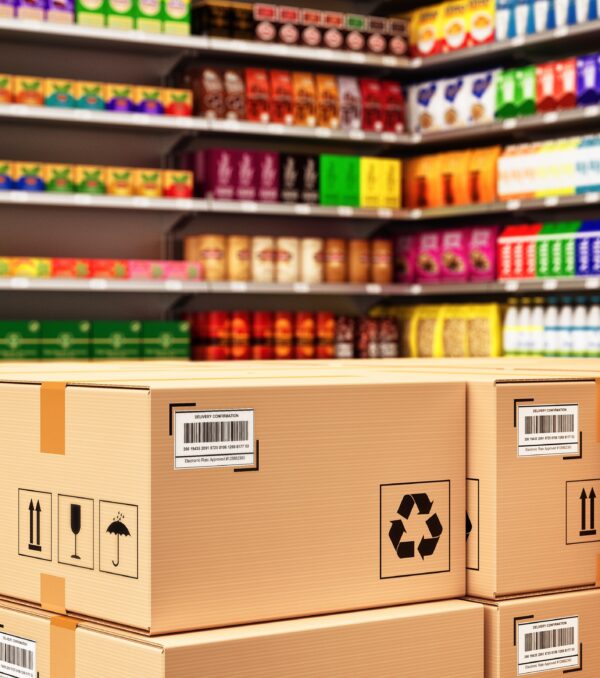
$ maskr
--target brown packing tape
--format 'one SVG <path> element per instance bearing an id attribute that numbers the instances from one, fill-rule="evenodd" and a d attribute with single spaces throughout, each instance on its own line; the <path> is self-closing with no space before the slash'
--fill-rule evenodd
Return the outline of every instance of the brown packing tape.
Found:
<path id="1" fill-rule="evenodd" d="M 76 659 L 75 651 L 77 620 L 61 616 L 52 617 L 50 624 L 50 678 L 76 678 Z"/>
<path id="2" fill-rule="evenodd" d="M 65 595 L 65 578 L 59 577 L 42 573 L 40 576 L 40 604 L 43 609 L 58 614 L 66 614 Z"/>
<path id="3" fill-rule="evenodd" d="M 42 382 L 40 396 L 40 452 L 50 454 L 65 455 L 65 406 L 66 382 Z"/>

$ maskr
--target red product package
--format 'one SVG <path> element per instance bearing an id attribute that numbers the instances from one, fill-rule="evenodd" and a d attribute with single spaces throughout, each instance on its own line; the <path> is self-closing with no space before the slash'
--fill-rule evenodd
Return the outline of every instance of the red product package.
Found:
<path id="1" fill-rule="evenodd" d="M 537 89 L 536 98 L 536 109 L 541 112 L 552 111 L 556 110 L 557 106 L 555 73 L 554 62 L 537 65 L 536 70 Z"/>
<path id="2" fill-rule="evenodd" d="M 121 279 L 125 279 L 129 277 L 129 266 L 127 260 L 105 259 L 91 259 L 91 277 L 98 278 Z"/>
<path id="3" fill-rule="evenodd" d="M 293 123 L 293 90 L 291 73 L 287 71 L 274 70 L 270 72 L 270 118 L 271 122 L 289 125 Z"/>
<path id="4" fill-rule="evenodd" d="M 274 357 L 273 345 L 274 331 L 274 313 L 259 311 L 252 314 L 252 359 L 257 360 L 268 360 Z"/>
<path id="5" fill-rule="evenodd" d="M 269 81 L 266 69 L 252 68 L 245 69 L 246 92 L 246 120 L 256 122 L 269 122 L 269 111 L 270 107 L 269 94 Z"/>
<path id="6" fill-rule="evenodd" d="M 250 344 L 250 336 L 251 332 L 250 323 L 250 313 L 246 311 L 234 311 L 231 315 L 231 325 L 230 329 L 231 337 L 231 358 L 234 360 L 249 360 L 251 355 Z"/>
<path id="7" fill-rule="evenodd" d="M 361 79 L 360 84 L 362 103 L 362 129 L 365 131 L 382 132 L 383 128 L 383 93 L 380 81 L 373 79 Z"/>
<path id="8" fill-rule="evenodd" d="M 87 259 L 71 258 L 54 258 L 52 261 L 52 277 L 67 278 L 89 278 L 91 275 L 91 260 Z"/>
<path id="9" fill-rule="evenodd" d="M 508 226 L 502 230 L 497 240 L 497 250 L 498 280 L 504 280 L 514 278 L 513 253 L 513 246 L 516 226 Z"/>
<path id="10" fill-rule="evenodd" d="M 381 83 L 383 103 L 383 130 L 387 132 L 403 133 L 405 128 L 405 106 L 404 97 L 401 85 L 397 82 L 385 81 Z"/>
<path id="11" fill-rule="evenodd" d="M 555 100 L 559 109 L 567 109 L 576 107 L 577 101 L 577 61 L 574 57 L 554 63 Z"/>

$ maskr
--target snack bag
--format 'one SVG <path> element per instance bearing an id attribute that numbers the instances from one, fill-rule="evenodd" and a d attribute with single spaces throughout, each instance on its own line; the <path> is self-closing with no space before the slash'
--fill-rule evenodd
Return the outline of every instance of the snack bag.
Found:
<path id="1" fill-rule="evenodd" d="M 383 131 L 383 94 L 380 81 L 373 79 L 361 79 L 360 82 L 362 105 L 362 129 L 366 131 L 379 132 Z"/>
<path id="2" fill-rule="evenodd" d="M 75 82 L 70 80 L 63 80 L 46 78 L 44 81 L 43 92 L 44 90 L 44 105 L 56 108 L 73 108 L 76 104 L 76 100 L 74 94 L 75 86 Z"/>
<path id="3" fill-rule="evenodd" d="M 226 118 L 234 120 L 244 120 L 246 117 L 246 106 L 245 102 L 246 90 L 243 71 L 239 69 L 228 68 L 223 71 L 224 105 Z"/>
<path id="4" fill-rule="evenodd" d="M 213 68 L 202 68 L 193 82 L 197 112 L 199 115 L 208 119 L 220 119 L 224 117 L 225 113 L 225 109 L 223 75 L 220 70 Z"/>
<path id="5" fill-rule="evenodd" d="M 444 231 L 441 236 L 441 243 L 440 266 L 441 280 L 444 282 L 466 282 L 468 278 L 469 265 L 468 261 L 467 232 L 463 229 L 453 229 Z"/>
<path id="6" fill-rule="evenodd" d="M 468 105 L 468 92 L 464 77 L 458 77 L 450 79 L 438 81 L 438 85 L 442 92 L 442 98 L 443 106 L 441 120 L 443 129 L 452 129 L 465 126 L 467 124 L 469 116 Z"/>
<path id="7" fill-rule="evenodd" d="M 469 0 L 451 0 L 441 5 L 441 17 L 440 21 L 441 29 L 441 52 L 448 52 L 462 49 L 467 46 L 470 39 L 469 30 Z"/>
<path id="8" fill-rule="evenodd" d="M 480 149 L 475 149 L 469 152 L 467 165 L 468 173 L 468 188 L 469 198 L 468 203 L 490 203 L 495 201 L 497 197 L 497 166 L 499 157 L 502 150 L 500 146 Z"/>
<path id="9" fill-rule="evenodd" d="M 486 303 L 482 304 L 470 304 L 465 307 L 465 313 L 467 321 L 467 357 L 499 357 L 502 353 L 502 322 L 501 309 L 499 303 Z"/>
<path id="10" fill-rule="evenodd" d="M 405 127 L 405 118 L 404 98 L 402 88 L 398 82 L 383 81 L 381 84 L 383 104 L 383 131 L 403 134 Z"/>
<path id="11" fill-rule="evenodd" d="M 317 125 L 323 127 L 337 129 L 340 123 L 339 94 L 337 82 L 337 78 L 332 75 L 316 74 L 316 81 L 317 109 Z"/>
<path id="12" fill-rule="evenodd" d="M 409 335 L 410 357 L 427 357 L 431 358 L 435 356 L 436 335 L 438 334 L 438 329 L 441 307 L 440 305 L 422 305 L 415 307 L 409 321 Z"/>
<path id="13" fill-rule="evenodd" d="M 455 205 L 465 205 L 470 203 L 469 168 L 470 151 L 454 151 L 456 152 L 445 153 L 441 155 L 438 163 L 439 169 L 441 188 L 441 204 L 450 206 Z"/>
<path id="14" fill-rule="evenodd" d="M 469 4 L 468 33 L 467 46 L 479 45 L 493 42 L 495 38 L 496 0 L 468 0 Z"/>
<path id="15" fill-rule="evenodd" d="M 439 232 L 433 231 L 431 232 L 423 232 L 418 234 L 418 251 L 416 265 L 416 276 L 417 282 L 439 282 L 441 278 L 441 236 Z"/>
<path id="16" fill-rule="evenodd" d="M 288 125 L 293 123 L 293 97 L 292 78 L 290 72 L 286 71 L 272 70 L 269 75 L 270 81 L 270 121 L 274 123 L 279 123 Z"/>
<path id="17" fill-rule="evenodd" d="M 434 357 L 457 358 L 463 358 L 469 356 L 468 335 L 468 327 L 467 306 L 463 304 L 445 304 L 440 307 L 439 317 L 434 338 Z"/>
<path id="18" fill-rule="evenodd" d="M 498 75 L 499 71 L 495 70 L 465 76 L 465 84 L 468 109 L 467 116 L 467 124 L 484 124 L 493 122 L 495 118 L 496 100 L 496 88 Z"/>
<path id="19" fill-rule="evenodd" d="M 473 282 L 490 282 L 496 279 L 497 230 L 496 226 L 482 226 L 470 228 L 467 235 L 468 269 L 468 279 Z"/>
<path id="20" fill-rule="evenodd" d="M 442 43 L 441 36 L 441 5 L 436 5 L 413 11 L 410 32 L 411 54 L 414 57 L 426 57 L 440 52 Z"/>
<path id="21" fill-rule="evenodd" d="M 340 114 L 340 127 L 345 130 L 360 129 L 362 121 L 362 99 L 358 79 L 354 77 L 346 76 L 339 76 L 338 83 Z"/>
<path id="22" fill-rule="evenodd" d="M 294 123 L 297 125 L 312 127 L 316 125 L 317 119 L 317 107 L 315 83 L 312 73 L 307 73 L 296 72 L 292 74 Z"/>

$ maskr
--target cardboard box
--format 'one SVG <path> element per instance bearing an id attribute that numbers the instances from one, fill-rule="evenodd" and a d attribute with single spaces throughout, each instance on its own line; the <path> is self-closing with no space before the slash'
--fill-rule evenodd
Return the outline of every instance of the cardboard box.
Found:
<path id="1" fill-rule="evenodd" d="M 486 653 L 484 674 L 486 678 L 511 678 L 522 675 L 539 674 L 550 677 L 571 674 L 590 678 L 600 675 L 600 647 L 597 641 L 597 632 L 600 622 L 600 590 L 570 592 L 484 604 Z"/>
<path id="2" fill-rule="evenodd" d="M 137 675 L 146 678 L 216 678 L 235 675 L 241 678 L 305 678 L 309 676 L 352 676 L 356 678 L 397 678 L 399 665 L 405 676 L 457 678 L 480 678 L 483 674 L 483 607 L 473 603 L 456 600 L 382 609 L 158 637 L 149 639 L 124 632 L 116 632 L 88 622 L 58 616 L 9 603 L 0 603 L 0 647 L 19 650 L 10 656 L 16 663 L 8 663 L 9 675 L 67 678 L 130 678 Z"/>
<path id="3" fill-rule="evenodd" d="M 157 369 L 153 380 L 148 366 L 136 375 L 125 366 L 92 368 L 8 375 L 0 390 L 5 422 L 3 440 L 10 462 L 1 476 L 0 509 L 5 516 L 6 548 L 0 552 L 0 593 L 51 609 L 92 617 L 154 634 L 454 597 L 464 595 L 465 508 L 464 385 L 423 375 L 358 377 L 320 369 L 313 378 L 307 367 L 288 378 L 280 369 L 265 377 L 238 364 L 237 372 L 184 365 Z M 29 530 L 29 506 L 40 501 L 40 529 Z M 70 504 L 81 505 L 81 525 L 72 526 Z M 63 385 L 39 386 L 42 374 Z M 223 443 L 201 443 L 210 435 L 223 439 Z M 16 425 L 25 416 L 32 425 Z"/>
<path id="4" fill-rule="evenodd" d="M 41 349 L 41 358 L 57 360 L 82 359 L 90 359 L 90 351 L 91 324 L 87 321 L 43 321 L 42 326 Z"/>

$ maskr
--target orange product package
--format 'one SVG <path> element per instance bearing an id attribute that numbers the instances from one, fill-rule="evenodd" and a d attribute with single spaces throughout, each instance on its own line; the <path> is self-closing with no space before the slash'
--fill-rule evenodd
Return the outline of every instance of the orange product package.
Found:
<path id="1" fill-rule="evenodd" d="M 459 205 L 465 205 L 470 203 L 469 182 L 468 183 L 470 150 L 444 153 L 440 158 L 439 166 L 440 170 L 441 197 L 443 204 L 448 206 Z"/>
<path id="2" fill-rule="evenodd" d="M 293 108 L 293 98 L 292 77 L 289 71 L 272 70 L 270 73 L 270 118 L 271 122 L 289 125 L 294 123 Z"/>
<path id="3" fill-rule="evenodd" d="M 466 47 L 470 39 L 469 32 L 469 0 L 453 0 L 444 4 L 441 9 L 440 31 L 441 33 L 441 52 L 447 52 L 454 51 L 462 49 Z"/>
<path id="4" fill-rule="evenodd" d="M 406 169 L 406 183 L 407 207 L 417 209 L 443 206 L 440 166 L 440 154 L 416 157 L 408 161 Z"/>
<path id="5" fill-rule="evenodd" d="M 489 43 L 494 41 L 495 37 L 495 24 L 496 0 L 469 0 L 468 41 L 469 46 Z"/>
<path id="6" fill-rule="evenodd" d="M 337 129 L 340 123 L 340 116 L 339 93 L 337 82 L 337 78 L 333 75 L 323 74 L 316 74 L 316 81 L 317 107 L 317 125 L 328 128 Z"/>
<path id="7" fill-rule="evenodd" d="M 416 10 L 412 15 L 410 25 L 410 43 L 411 55 L 414 57 L 425 57 L 441 52 L 441 11 L 442 5 L 435 5 Z"/>
<path id="8" fill-rule="evenodd" d="M 502 150 L 500 146 L 470 150 L 468 166 L 468 180 L 469 202 L 478 204 L 494 202 L 497 198 L 497 171 L 498 161 Z"/>
<path id="9" fill-rule="evenodd" d="M 269 87 L 269 78 L 266 70 L 259 68 L 247 68 L 245 71 L 246 93 L 246 120 L 254 122 L 261 122 L 265 123 L 269 122 L 270 116 Z"/>
<path id="10" fill-rule="evenodd" d="M 316 126 L 316 91 L 314 78 L 311 73 L 299 72 L 292 73 L 293 98 L 294 124 L 304 126 Z"/>

